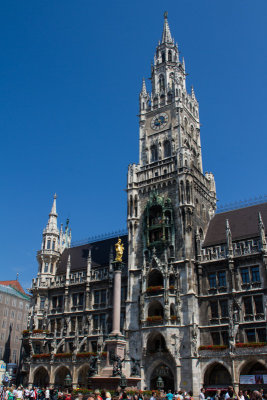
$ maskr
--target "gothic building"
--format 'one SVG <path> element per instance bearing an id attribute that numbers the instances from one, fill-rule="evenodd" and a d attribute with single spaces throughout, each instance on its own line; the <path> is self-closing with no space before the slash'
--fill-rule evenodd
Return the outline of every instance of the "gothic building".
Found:
<path id="1" fill-rule="evenodd" d="M 28 331 L 24 336 L 24 345 L 29 354 L 25 367 L 29 371 L 29 383 L 65 385 L 67 376 L 73 385 L 97 387 L 114 387 L 118 384 L 111 370 L 112 360 L 109 346 L 112 340 L 115 349 L 123 349 L 122 370 L 128 381 L 128 386 L 156 389 L 162 380 L 165 389 L 191 389 L 197 394 L 201 385 L 208 387 L 224 387 L 231 383 L 237 388 L 242 382 L 241 375 L 261 376 L 267 373 L 266 316 L 267 283 L 266 278 L 266 263 L 267 251 L 264 226 L 267 222 L 267 203 L 216 214 L 216 194 L 215 181 L 212 173 L 203 173 L 200 135 L 199 106 L 193 89 L 187 93 L 185 62 L 179 59 L 179 52 L 171 33 L 165 12 L 162 37 L 156 49 L 151 72 L 152 90 L 149 94 L 144 80 L 140 94 L 139 133 L 139 163 L 129 165 L 127 189 L 128 213 L 127 218 L 128 236 L 121 237 L 125 248 L 121 274 L 121 335 L 111 335 L 114 312 L 113 301 L 114 245 L 118 238 L 112 238 L 71 248 L 71 236 L 69 228 L 58 230 L 55 198 L 43 238 L 42 249 L 38 252 L 39 272 L 32 286 L 33 301 Z"/>

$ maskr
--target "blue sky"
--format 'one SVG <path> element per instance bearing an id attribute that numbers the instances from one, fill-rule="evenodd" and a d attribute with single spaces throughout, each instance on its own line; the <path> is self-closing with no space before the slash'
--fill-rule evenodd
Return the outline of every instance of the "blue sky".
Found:
<path id="1" fill-rule="evenodd" d="M 0 75 L 1 99 L 0 115 L 1 149 L 1 279 L 15 279 L 17 271 L 24 287 L 29 287 L 31 279 L 37 272 L 36 252 L 40 247 L 42 230 L 46 224 L 54 192 L 58 193 L 58 207 L 59 221 L 64 223 L 69 216 L 74 240 L 84 239 L 89 236 L 117 230 L 126 226 L 126 177 L 128 163 L 138 162 L 138 96 L 143 75 L 148 81 L 150 74 L 150 63 L 162 31 L 164 10 L 168 10 L 171 31 L 185 60 L 188 75 L 187 89 L 193 84 L 200 106 L 201 134 L 204 169 L 215 174 L 219 205 L 266 194 L 266 118 L 267 0 L 217 0 L 141 1 L 106 1 L 96 2 L 87 0 L 13 1 L 0 2 L 0 32 L 1 52 Z"/>

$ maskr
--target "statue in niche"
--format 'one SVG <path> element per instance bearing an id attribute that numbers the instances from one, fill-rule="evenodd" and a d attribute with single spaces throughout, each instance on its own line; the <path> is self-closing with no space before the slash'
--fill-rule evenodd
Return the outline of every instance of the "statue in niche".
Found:
<path id="1" fill-rule="evenodd" d="M 197 357 L 198 355 L 197 347 L 198 335 L 198 326 L 195 324 L 193 324 L 192 331 L 192 353 L 194 357 Z"/>

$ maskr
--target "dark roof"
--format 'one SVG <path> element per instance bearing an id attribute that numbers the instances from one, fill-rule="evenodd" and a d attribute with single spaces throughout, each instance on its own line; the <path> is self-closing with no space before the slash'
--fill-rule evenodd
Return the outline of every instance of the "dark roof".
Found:
<path id="1" fill-rule="evenodd" d="M 65 249 L 62 254 L 57 271 L 57 274 L 61 274 L 65 273 L 69 254 L 71 258 L 71 272 L 82 270 L 87 268 L 87 259 L 90 247 L 91 249 L 92 267 L 103 266 L 109 265 L 109 260 L 111 249 L 113 250 L 114 259 L 115 257 L 115 245 L 118 240 L 118 237 L 108 239 L 71 248 Z M 127 263 L 128 255 L 128 236 L 125 235 L 120 237 L 124 245 L 123 263 Z"/>
<path id="2" fill-rule="evenodd" d="M 204 242 L 203 247 L 224 243 L 226 243 L 226 219 L 228 219 L 232 235 L 233 241 L 237 240 L 241 240 L 245 239 L 252 238 L 259 236 L 258 221 L 258 214 L 260 211 L 265 228 L 267 228 L 267 203 L 266 203 L 256 205 L 226 212 L 217 214 L 212 218 L 209 224 L 208 230 Z"/>
<path id="3" fill-rule="evenodd" d="M 9 286 L 15 289 L 21 293 L 25 295 L 27 294 L 25 292 L 18 280 L 8 280 L 6 281 L 0 281 L 0 284 L 5 286 Z"/>

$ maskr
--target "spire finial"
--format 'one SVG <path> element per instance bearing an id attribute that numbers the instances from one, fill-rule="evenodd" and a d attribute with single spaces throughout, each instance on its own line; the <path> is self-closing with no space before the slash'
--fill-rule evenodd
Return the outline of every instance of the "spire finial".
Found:
<path id="1" fill-rule="evenodd" d="M 173 39 L 172 39 L 168 22 L 168 13 L 166 10 L 164 13 L 164 26 L 163 30 L 161 43 L 173 43 Z"/>
<path id="2" fill-rule="evenodd" d="M 143 76 L 142 87 L 141 94 L 143 95 L 147 95 L 147 91 L 146 86 L 145 79 Z"/>
<path id="3" fill-rule="evenodd" d="M 19 273 L 17 273 L 16 275 L 16 279 L 18 282 Z"/>
<path id="4" fill-rule="evenodd" d="M 51 211 L 49 215 L 52 216 L 50 215 L 54 216 L 57 216 L 56 207 L 56 201 L 57 197 L 56 192 L 53 197 L 53 203 Z"/>

